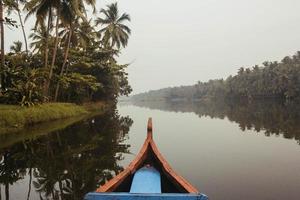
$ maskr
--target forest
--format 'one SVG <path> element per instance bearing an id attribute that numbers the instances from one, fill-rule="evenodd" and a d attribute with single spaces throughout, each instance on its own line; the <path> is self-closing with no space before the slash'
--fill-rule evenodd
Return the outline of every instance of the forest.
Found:
<path id="1" fill-rule="evenodd" d="M 209 117 L 213 119 L 226 119 L 237 124 L 241 130 L 247 134 L 247 130 L 253 130 L 257 133 L 263 134 L 268 137 L 274 135 L 293 140 L 300 144 L 300 126 L 299 122 L 300 118 L 300 103 L 293 101 L 288 102 L 276 101 L 277 100 L 265 101 L 256 100 L 250 101 L 225 101 L 222 99 L 211 101 L 190 102 L 182 101 L 175 102 L 159 101 L 150 101 L 152 102 L 141 101 L 133 102 L 136 106 L 172 112 L 191 113 L 195 113 L 200 118 Z"/>
<path id="2" fill-rule="evenodd" d="M 131 31 L 127 24 L 131 21 L 130 14 L 120 12 L 117 3 L 112 3 L 103 8 L 96 8 L 96 0 L 0 0 L 1 59 L 0 68 L 0 104 L 11 104 L 29 106 L 46 102 L 64 102 L 81 103 L 95 101 L 115 101 L 119 95 L 128 95 L 132 90 L 129 84 L 125 70 L 128 65 L 118 63 L 117 59 L 123 49 L 127 46 Z M 4 25 L 17 31 L 22 31 L 24 37 L 10 45 L 10 51 L 5 53 L 4 46 L 6 39 Z M 33 18 L 36 22 L 30 33 L 25 32 L 26 21 Z"/>
<path id="3" fill-rule="evenodd" d="M 292 101 L 291 100 L 299 99 L 300 95 L 300 52 L 298 52 L 294 55 L 285 57 L 279 62 L 264 62 L 261 66 L 256 65 L 251 68 L 247 68 L 241 67 L 238 71 L 236 75 L 227 77 L 226 79 L 209 80 L 208 82 L 202 82 L 200 81 L 194 85 L 190 86 L 171 87 L 139 94 L 132 97 L 133 101 L 158 100 L 181 101 L 181 100 L 194 101 L 198 101 L 204 99 L 245 99 L 249 100 L 258 99 L 276 99 Z"/>

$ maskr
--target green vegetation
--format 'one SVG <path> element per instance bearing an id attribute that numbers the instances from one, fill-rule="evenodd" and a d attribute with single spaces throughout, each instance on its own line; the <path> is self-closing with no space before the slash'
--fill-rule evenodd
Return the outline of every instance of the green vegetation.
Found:
<path id="1" fill-rule="evenodd" d="M 73 119 L 74 117 L 79 118 L 78 120 L 82 119 L 82 117 L 86 117 L 90 114 L 98 111 L 103 112 L 105 105 L 104 103 L 91 104 L 80 106 L 74 104 L 68 103 L 46 103 L 34 106 L 28 108 L 24 107 L 9 105 L 0 105 L 0 133 L 2 134 L 10 132 L 15 132 L 34 124 L 53 121 L 59 119 L 71 118 Z"/>
<path id="2" fill-rule="evenodd" d="M 285 102 L 270 99 L 262 101 L 258 100 L 248 101 L 225 101 L 222 99 L 211 101 L 210 99 L 196 102 L 179 101 L 181 102 L 159 101 L 143 101 L 135 102 L 135 105 L 148 108 L 177 112 L 192 112 L 201 118 L 203 117 L 207 117 L 219 119 L 225 119 L 237 123 L 242 131 L 253 130 L 267 136 L 275 135 L 277 136 L 281 135 L 285 138 L 296 140 L 299 145 L 300 143 L 300 103 L 295 101 Z"/>
<path id="3" fill-rule="evenodd" d="M 199 82 L 192 86 L 185 86 L 169 88 L 153 91 L 133 96 L 133 100 L 137 101 L 152 100 L 164 100 L 179 101 L 183 100 L 194 101 L 198 101 L 202 99 L 248 99 L 246 100 L 271 98 L 273 99 L 294 100 L 300 98 L 300 52 L 296 52 L 298 53 L 291 57 L 286 57 L 280 62 L 264 62 L 262 66 L 254 66 L 252 69 L 248 68 L 240 68 L 237 75 L 233 76 L 229 76 L 226 80 L 221 79 L 217 80 L 211 80 L 207 82 Z"/>
<path id="4" fill-rule="evenodd" d="M 81 103 L 97 101 L 106 101 L 115 102 L 118 96 L 127 95 L 132 91 L 128 83 L 126 69 L 127 65 L 118 63 L 117 58 L 123 48 L 127 46 L 131 29 L 125 24 L 131 20 L 128 14 L 119 12 L 117 3 L 110 4 L 98 12 L 95 6 L 96 0 L 46 0 L 31 0 L 27 1 L 21 0 L 0 0 L 0 9 L 1 48 L 0 83 L 0 104 L 9 104 L 27 106 L 49 102 L 62 102 Z M 11 52 L 4 53 L 5 34 L 3 26 L 9 26 L 13 28 L 22 28 L 25 47 L 24 52 L 22 42 L 16 41 L 11 47 Z M 26 12 L 25 22 L 30 17 L 35 17 L 35 25 L 30 34 L 31 44 L 27 45 L 27 34 L 24 30 L 24 24 L 20 12 Z M 9 18 L 11 13 L 18 13 L 18 20 Z M 90 7 L 94 11 L 91 16 L 86 11 Z"/>
<path id="5" fill-rule="evenodd" d="M 0 142 L 1 140 L 0 148 L 5 148 L 17 143 L 17 142 L 21 142 L 27 140 L 34 140 L 42 136 L 48 135 L 50 133 L 56 131 L 62 130 L 67 127 L 70 126 L 75 123 L 93 116 L 101 114 L 105 111 L 101 111 L 97 112 L 92 112 L 88 114 L 81 115 L 52 121 L 50 121 L 46 123 L 42 123 L 31 125 L 22 129 L 14 127 L 9 129 L 7 128 L 8 127 L 1 129 L 7 131 L 2 133 L 0 129 Z"/>
<path id="6" fill-rule="evenodd" d="M 127 46 L 131 29 L 125 24 L 131 20 L 128 14 L 119 12 L 117 3 L 111 4 L 98 12 L 95 7 L 96 1 L 86 0 L 53 0 L 49 1 L 39 0 L 0 0 L 1 59 L 0 72 L 0 133 L 13 132 L 33 124 L 76 116 L 82 116 L 103 106 L 93 102 L 111 102 L 115 103 L 118 96 L 127 95 L 132 91 L 128 83 L 126 69 L 127 65 L 118 63 L 117 58 L 123 48 Z M 19 41 L 14 42 L 8 53 L 4 54 L 4 46 L 5 38 L 4 25 L 14 29 L 18 28 L 22 29 L 25 51 L 23 49 L 23 43 Z M 21 12 L 26 12 L 25 22 L 30 17 L 35 17 L 35 25 L 28 37 L 32 43 L 28 44 Z M 86 11 L 90 6 L 94 11 L 90 17 Z M 10 19 L 12 12 L 17 14 L 18 20 Z M 69 103 L 83 104 L 85 106 L 78 106 Z"/>

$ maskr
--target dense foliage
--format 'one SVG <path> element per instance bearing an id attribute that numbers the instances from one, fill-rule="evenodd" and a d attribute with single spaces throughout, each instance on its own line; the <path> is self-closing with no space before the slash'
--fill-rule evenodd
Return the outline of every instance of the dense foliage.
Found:
<path id="1" fill-rule="evenodd" d="M 218 98 L 228 99 L 232 98 L 237 99 L 255 99 L 270 98 L 290 100 L 295 99 L 300 97 L 300 52 L 296 52 L 298 53 L 291 57 L 286 57 L 280 62 L 264 62 L 262 66 L 255 66 L 252 68 L 240 68 L 236 76 L 230 76 L 226 79 L 211 80 L 207 82 L 199 82 L 192 86 L 185 86 L 169 88 L 153 91 L 133 96 L 133 99 L 138 101 L 143 100 L 173 100 L 171 101 L 187 100 L 196 101 L 201 99 L 214 98 L 220 99 Z"/>
<path id="2" fill-rule="evenodd" d="M 25 48 L 23 52 L 23 44 L 19 41 L 14 42 L 10 49 L 11 51 L 1 58 L 1 62 L 0 75 L 0 103 L 11 104 L 31 105 L 38 103 L 50 101 L 71 102 L 80 103 L 89 101 L 108 100 L 114 101 L 120 95 L 127 95 L 131 92 L 131 88 L 128 83 L 126 69 L 127 65 L 122 65 L 118 63 L 116 59 L 121 52 L 121 47 L 126 47 L 131 31 L 126 22 L 130 21 L 130 17 L 127 13 L 119 14 L 117 3 L 111 4 L 97 13 L 95 6 L 95 1 L 87 0 L 55 0 L 47 1 L 37 0 L 21 1 L 7 0 L 3 2 L 4 13 L 8 15 L 14 12 L 20 14 L 22 6 L 27 18 L 34 15 L 36 23 L 29 37 L 31 42 L 28 48 L 26 33 L 23 29 Z M 22 28 L 23 24 L 21 14 L 18 22 L 14 20 L 12 24 Z M 91 6 L 94 11 L 93 16 L 89 16 L 86 12 L 86 6 Z M 2 37 L 5 30 L 1 29 Z M 3 25 L 11 25 L 6 23 Z"/>

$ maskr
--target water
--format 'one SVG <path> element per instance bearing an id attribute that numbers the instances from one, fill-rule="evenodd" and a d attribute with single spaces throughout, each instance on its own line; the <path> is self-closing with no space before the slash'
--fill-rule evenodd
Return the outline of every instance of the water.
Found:
<path id="1" fill-rule="evenodd" d="M 221 102 L 214 104 L 210 103 L 202 104 L 179 103 L 149 102 L 137 104 L 145 108 L 128 105 L 119 107 L 120 112 L 129 116 L 135 121 L 131 128 L 129 142 L 132 146 L 132 151 L 137 152 L 143 138 L 147 117 L 152 116 L 154 127 L 154 138 L 163 154 L 176 171 L 187 179 L 201 191 L 205 193 L 212 199 L 220 200 L 225 199 L 259 199 L 263 200 L 290 199 L 299 199 L 300 193 L 300 147 L 299 143 L 300 135 L 300 112 L 298 104 L 285 105 L 276 102 L 244 104 L 226 104 Z"/>
<path id="2" fill-rule="evenodd" d="M 81 121 L 63 129 L 54 131 L 48 134 L 39 134 L 35 131 L 31 132 L 28 129 L 28 134 L 33 134 L 34 136 L 17 142 L 11 145 L 10 141 L 12 140 L 9 135 L 1 135 L 1 146 L 0 153 L 1 157 L 0 168 L 0 183 L 2 198 L 9 199 L 82 199 L 85 194 L 96 189 L 99 185 L 112 177 L 123 169 L 118 163 L 122 159 L 122 154 L 129 152 L 129 145 L 122 144 L 123 140 L 128 137 L 129 128 L 133 121 L 127 117 L 120 117 L 114 112 L 107 112 L 105 114 Z M 18 138 L 18 135 L 13 136 Z"/>
<path id="3" fill-rule="evenodd" d="M 69 199 L 81 199 L 86 192 L 93 191 L 97 186 L 113 176 L 129 163 L 138 152 L 146 136 L 146 125 L 148 117 L 153 117 L 154 138 L 161 152 L 175 170 L 212 199 L 220 200 L 227 199 L 246 199 L 268 200 L 285 199 L 298 200 L 300 195 L 300 122 L 300 104 L 285 104 L 276 102 L 262 103 L 229 103 L 219 102 L 193 103 L 142 102 L 137 105 L 118 105 L 118 113 L 110 112 L 92 119 L 84 120 L 61 130 L 46 134 L 41 134 L 32 138 L 18 141 L 13 144 L 4 141 L 5 136 L 0 136 L 0 151 L 2 158 L 0 169 L 0 179 L 2 194 L 2 199 L 5 199 L 5 188 L 9 188 L 10 199 L 27 199 L 28 192 L 31 199 L 39 199 L 40 194 L 44 198 Z"/>

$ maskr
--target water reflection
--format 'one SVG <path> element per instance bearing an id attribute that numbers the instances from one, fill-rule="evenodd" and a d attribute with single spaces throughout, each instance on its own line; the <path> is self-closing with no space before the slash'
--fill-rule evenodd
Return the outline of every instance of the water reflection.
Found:
<path id="1" fill-rule="evenodd" d="M 123 153 L 128 153 L 129 145 L 121 143 L 128 137 L 129 129 L 133 122 L 129 117 L 121 117 L 114 111 L 113 111 L 72 125 L 62 130 L 41 136 L 36 139 L 27 139 L 5 148 L 0 149 L 1 162 L 0 163 L 0 189 L 1 193 L 0 199 L 15 199 L 19 199 L 16 193 L 10 192 L 10 188 L 14 187 L 18 182 L 22 182 L 22 189 L 25 193 L 21 194 L 22 199 L 82 199 L 86 193 L 94 190 L 101 184 L 112 177 L 123 168 L 117 163 L 123 159 Z"/>
<path id="2" fill-rule="evenodd" d="M 217 118 L 221 119 L 228 118 L 230 121 L 238 123 L 241 130 L 254 130 L 267 136 L 274 135 L 281 135 L 285 138 L 296 140 L 300 145 L 300 104 L 297 102 L 292 103 L 288 102 L 269 101 L 235 102 L 214 101 L 190 102 L 168 102 L 164 101 L 142 102 L 134 102 L 134 105 L 147 108 L 167 111 L 184 112 L 193 112 L 200 117 L 204 117 L 208 116 L 212 118 Z"/>

